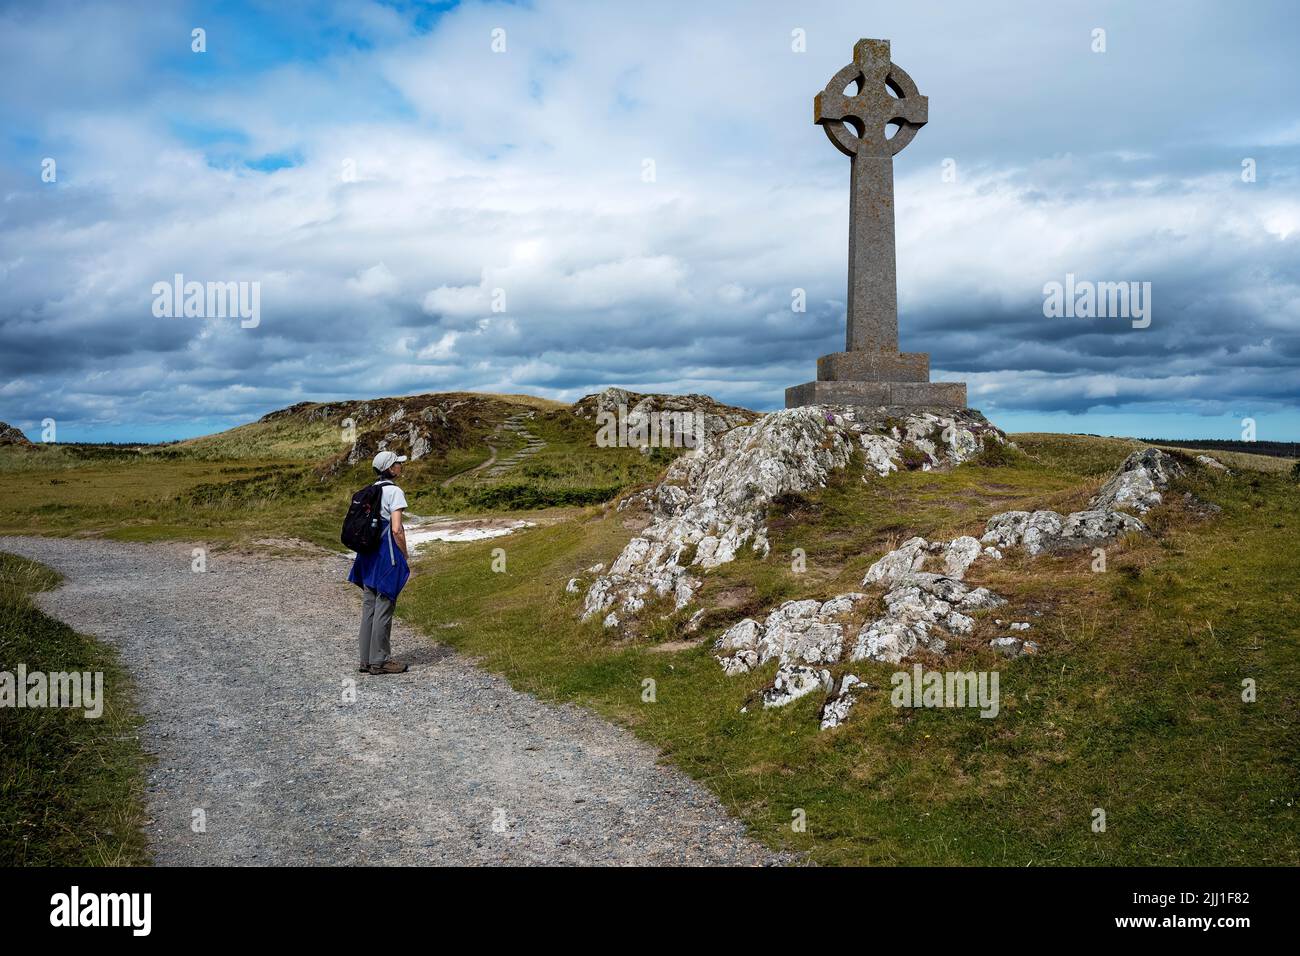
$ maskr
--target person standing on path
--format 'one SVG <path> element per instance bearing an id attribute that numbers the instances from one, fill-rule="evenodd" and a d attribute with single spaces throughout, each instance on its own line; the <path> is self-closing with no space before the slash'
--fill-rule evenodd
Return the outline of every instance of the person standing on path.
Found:
<path id="1" fill-rule="evenodd" d="M 392 480 L 400 475 L 406 458 L 391 451 L 381 451 L 373 458 L 372 465 L 377 475 L 376 485 L 382 486 L 380 516 L 385 525 L 380 546 L 375 551 L 357 554 L 348 580 L 362 588 L 364 594 L 359 634 L 359 671 L 374 675 L 403 673 L 409 668 L 406 664 L 392 660 L 390 638 L 393 613 L 397 597 L 409 576 L 408 550 L 402 516 L 407 505 L 405 494 Z"/>

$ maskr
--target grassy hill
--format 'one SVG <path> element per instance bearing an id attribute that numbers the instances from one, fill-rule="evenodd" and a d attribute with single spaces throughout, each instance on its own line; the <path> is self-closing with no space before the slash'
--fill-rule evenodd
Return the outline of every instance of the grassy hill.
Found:
<path id="1" fill-rule="evenodd" d="M 126 540 L 193 538 L 215 543 L 293 537 L 335 548 L 342 511 L 351 492 L 372 478 L 369 460 L 382 442 L 402 453 L 413 453 L 412 432 L 427 445 L 420 456 L 406 465 L 403 481 L 414 514 L 470 514 L 496 510 L 545 509 L 607 501 L 627 486 L 652 480 L 673 454 L 644 455 L 631 448 L 596 448 L 594 429 L 562 403 L 526 396 L 467 393 L 441 393 L 348 402 L 299 404 L 221 433 L 181 442 L 148 446 L 44 445 L 0 447 L 0 533 L 99 534 Z M 480 474 L 462 483 L 454 478 L 496 457 L 504 460 L 523 448 L 526 439 L 507 425 L 522 422 L 545 446 L 499 476 Z"/>
<path id="2" fill-rule="evenodd" d="M 683 613 L 630 642 L 577 619 L 580 597 L 563 593 L 566 580 L 596 562 L 610 562 L 633 532 L 626 516 L 608 507 L 506 540 L 507 572 L 493 574 L 490 553 L 502 541 L 444 548 L 430 557 L 401 609 L 412 621 L 543 697 L 586 705 L 631 728 L 707 784 L 766 841 L 829 864 L 1297 864 L 1300 845 L 1294 802 L 1300 775 L 1294 744 L 1300 705 L 1294 690 L 1300 671 L 1300 550 L 1293 545 L 1300 517 L 1298 487 L 1282 474 L 1250 471 L 1228 478 L 1199 472 L 1149 516 L 1154 537 L 1110 546 L 1107 573 L 1092 572 L 1090 551 L 987 565 L 970 579 L 1012 599 L 999 616 L 1031 621 L 1042 653 L 1007 661 L 988 650 L 989 620 L 943 658 L 921 657 L 930 668 L 1001 671 L 1003 712 L 995 721 L 954 710 L 897 711 L 879 691 L 863 699 L 846 725 L 828 733 L 817 730 L 818 694 L 777 710 L 740 711 L 772 677 L 775 661 L 750 676 L 726 677 L 712 656 L 711 643 L 728 624 L 780 602 L 855 590 L 870 563 L 910 534 L 941 537 L 978 531 L 990 514 L 1015 508 L 1077 509 L 1137 443 L 1084 437 L 1016 435 L 1025 454 L 996 467 L 964 466 L 948 473 L 906 472 L 864 487 L 860 467 L 842 473 L 824 491 L 787 501 L 769 516 L 773 553 L 762 561 L 749 553 L 708 575 L 699 602 L 713 608 L 698 635 L 687 632 Z M 852 669 L 876 688 L 888 688 L 893 665 L 854 664 Z M 1224 509 L 1213 517 L 1183 503 L 1182 492 Z M 787 559 L 796 546 L 807 550 L 807 573 L 795 573 Z M 1262 689 L 1255 704 L 1240 699 L 1246 677 Z M 1107 811 L 1106 832 L 1091 827 L 1097 808 Z M 646 679 L 655 681 L 655 702 L 642 698 Z M 807 831 L 790 828 L 797 811 L 806 815 Z"/>
<path id="3" fill-rule="evenodd" d="M 686 614 L 650 621 L 630 640 L 578 619 L 581 596 L 565 592 L 567 580 L 597 562 L 610 562 L 639 528 L 637 516 L 613 506 L 626 491 L 655 481 L 677 451 L 597 447 L 593 422 L 570 406 L 513 396 L 455 394 L 294 406 L 219 435 L 164 446 L 0 448 L 0 531 L 239 543 L 294 536 L 333 548 L 346 495 L 369 477 L 369 448 L 417 422 L 429 448 L 403 476 L 415 514 L 525 514 L 548 519 L 507 539 L 430 547 L 398 608 L 411 622 L 544 698 L 589 706 L 657 745 L 674 762 L 709 785 L 764 840 L 824 863 L 993 864 L 1300 864 L 1300 828 L 1297 824 L 1300 622 L 1300 492 L 1289 460 L 1237 452 L 1217 454 L 1235 473 L 1194 469 L 1147 519 L 1153 535 L 1109 545 L 1107 571 L 1095 574 L 1088 551 L 980 564 L 969 579 L 1011 599 L 1002 616 L 1031 622 L 1041 653 L 1006 661 L 989 651 L 989 621 L 926 666 L 1001 672 L 1002 715 L 993 721 L 955 710 L 897 710 L 878 692 L 863 697 L 844 726 L 821 733 L 814 717 L 818 694 L 777 710 L 740 710 L 772 676 L 773 664 L 741 677 L 726 677 L 712 655 L 711 642 L 730 624 L 786 600 L 856 590 L 868 565 L 904 538 L 977 534 L 990 514 L 1013 509 L 1078 510 L 1139 441 L 1046 434 L 1014 435 L 1021 452 L 942 472 L 905 471 L 880 480 L 855 463 L 818 492 L 784 497 L 767 515 L 772 552 L 765 561 L 748 552 L 706 575 L 698 605 L 710 608 L 697 633 L 686 628 Z M 864 664 L 854 670 L 876 688 L 888 688 L 892 665 Z M 807 553 L 807 571 L 797 573 L 788 558 L 796 547 Z M 1247 678 L 1258 685 L 1257 701 L 1241 700 Z M 496 547 L 508 555 L 504 573 L 492 570 Z M 1106 811 L 1107 830 L 1092 830 L 1096 809 Z M 807 830 L 791 829 L 792 814 L 803 811 Z M 653 704 L 642 698 L 647 678 L 657 687 Z M 340 431 L 346 417 L 357 427 L 345 442 Z"/>

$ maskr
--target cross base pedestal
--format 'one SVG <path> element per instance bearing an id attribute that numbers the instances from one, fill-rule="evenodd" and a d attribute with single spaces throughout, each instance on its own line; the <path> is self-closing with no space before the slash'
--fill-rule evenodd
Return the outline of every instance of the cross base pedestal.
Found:
<path id="1" fill-rule="evenodd" d="M 895 351 L 865 349 L 833 353 L 822 356 L 817 360 L 817 380 L 831 382 L 929 382 L 929 353 L 902 353 Z"/>
<path id="2" fill-rule="evenodd" d="M 792 408 L 814 404 L 886 406 L 947 406 L 963 408 L 967 405 L 966 384 L 961 382 L 897 381 L 833 381 L 819 380 L 787 388 L 785 392 L 785 408 Z"/>

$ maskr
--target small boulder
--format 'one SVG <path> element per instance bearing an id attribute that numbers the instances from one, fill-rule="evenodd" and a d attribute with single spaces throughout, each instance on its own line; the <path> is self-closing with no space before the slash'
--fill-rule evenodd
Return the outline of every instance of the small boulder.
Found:
<path id="1" fill-rule="evenodd" d="M 900 547 L 890 552 L 871 565 L 863 580 L 863 584 L 891 584 L 903 579 L 920 570 L 924 563 L 927 555 L 928 542 L 923 537 L 914 537 L 904 542 Z"/>
<path id="2" fill-rule="evenodd" d="M 820 729 L 824 730 L 836 727 L 843 723 L 860 693 L 868 688 L 867 684 L 851 673 L 842 678 L 838 694 L 823 706 L 820 716 Z"/>
<path id="3" fill-rule="evenodd" d="M 966 571 L 970 566 L 981 554 L 981 542 L 972 536 L 966 535 L 954 539 L 943 547 L 944 574 L 949 577 L 958 580 L 962 579 Z"/>
<path id="4" fill-rule="evenodd" d="M 799 665 L 783 665 L 778 671 L 772 685 L 763 692 L 763 708 L 781 707 L 818 690 L 829 692 L 833 686 L 830 670 L 820 670 Z"/>
<path id="5" fill-rule="evenodd" d="M 1172 455 L 1155 448 L 1145 448 L 1130 454 L 1111 477 L 1107 480 L 1091 503 L 1094 509 L 1128 509 L 1143 514 L 1161 502 L 1163 493 L 1169 486 L 1170 482 L 1185 475 L 1185 469 Z"/>
<path id="6" fill-rule="evenodd" d="M 1013 511 L 996 515 L 987 521 L 985 534 L 981 538 L 982 542 L 1000 549 L 1020 545 L 1031 555 L 1037 555 L 1049 549 L 1052 544 L 1059 540 L 1064 518 L 1057 512 L 1044 510 L 1035 512 Z"/>

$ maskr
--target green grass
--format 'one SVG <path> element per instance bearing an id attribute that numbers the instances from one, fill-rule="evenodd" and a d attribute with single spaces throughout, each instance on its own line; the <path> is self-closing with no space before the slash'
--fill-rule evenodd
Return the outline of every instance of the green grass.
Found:
<path id="1" fill-rule="evenodd" d="M 631 534 L 620 514 L 590 509 L 583 518 L 506 539 L 437 551 L 412 581 L 402 614 L 533 694 L 587 706 L 629 727 L 709 786 L 769 844 L 803 851 L 826 864 L 1296 864 L 1300 859 L 1295 803 L 1300 776 L 1296 752 L 1300 551 L 1292 544 L 1300 519 L 1300 495 L 1284 476 L 1251 472 L 1227 479 L 1198 471 L 1185 488 L 1225 510 L 1205 521 L 1171 503 L 1151 515 L 1156 537 L 1110 545 L 1108 574 L 1091 573 L 1091 554 L 1008 560 L 972 577 L 1012 599 L 999 616 L 1032 620 L 1044 653 L 1007 662 L 986 650 L 992 622 L 983 619 L 970 639 L 956 643 L 942 667 L 1000 671 L 1002 712 L 996 720 L 948 710 L 897 711 L 888 704 L 890 665 L 853 665 L 854 672 L 880 689 L 861 699 L 845 727 L 819 733 L 812 697 L 775 711 L 739 711 L 771 679 L 774 663 L 758 674 L 727 679 L 711 655 L 710 642 L 727 622 L 787 598 L 829 595 L 856 587 L 866 566 L 898 539 L 916 533 L 934 536 L 977 531 L 988 514 L 1017 507 L 1078 508 L 1133 444 L 1054 436 L 1016 436 L 1024 454 L 1003 465 L 963 467 L 947 474 L 910 472 L 863 484 L 859 474 L 844 474 L 822 493 L 784 502 L 771 517 L 773 553 L 762 562 L 750 553 L 708 575 L 701 603 L 719 602 L 700 645 L 663 653 L 655 643 L 683 637 L 679 620 L 647 624 L 642 639 L 624 643 L 577 619 L 580 599 L 562 592 L 567 579 L 594 562 L 611 560 Z M 794 575 L 788 557 L 795 546 L 807 550 L 808 573 Z M 1241 681 L 1249 676 L 1259 683 L 1258 702 L 1242 703 Z M 506 548 L 507 573 L 492 573 L 491 551 Z M 1107 832 L 1091 831 L 1093 808 L 1107 811 Z M 807 833 L 791 832 L 791 812 L 807 813 Z M 657 684 L 657 702 L 642 703 L 643 680 Z"/>
<path id="2" fill-rule="evenodd" d="M 132 687 L 113 650 L 43 614 L 31 603 L 30 593 L 55 587 L 59 576 L 41 564 L 0 551 L 0 670 L 14 673 L 21 662 L 29 672 L 103 672 L 104 709 L 100 718 L 86 719 L 83 710 L 57 708 L 0 710 L 0 866 L 77 866 L 144 865 L 150 861 L 143 832 L 143 792 L 146 760 L 138 741 L 139 718 L 133 712 Z"/>
<path id="3" fill-rule="evenodd" d="M 64 446 L 24 455 L 27 466 L 20 471 L 12 465 L 17 455 L 0 448 L 0 461 L 9 461 L 9 474 L 0 469 L 0 533 L 62 535 L 91 532 L 123 540 L 187 539 L 219 544 L 244 543 L 269 538 L 298 538 L 335 549 L 340 525 L 352 492 L 374 478 L 368 464 L 354 466 L 323 480 L 308 462 L 278 459 L 143 458 L 138 453 L 111 460 L 88 460 L 55 470 L 45 467 L 49 462 L 66 460 L 68 449 Z M 442 457 L 407 463 L 402 485 L 409 488 L 430 485 L 486 459 L 486 447 L 452 450 Z M 413 511 L 424 514 L 424 503 L 412 496 Z"/>
<path id="4" fill-rule="evenodd" d="M 607 502 L 624 489 L 653 481 L 682 449 L 654 449 L 645 454 L 633 448 L 600 448 L 595 443 L 597 427 L 592 421 L 577 418 L 565 408 L 539 412 L 525 424 L 532 433 L 548 444 L 500 477 L 477 476 L 472 482 L 456 483 L 445 489 L 434 486 L 416 487 L 418 500 L 412 499 L 413 509 L 440 514 L 477 514 L 579 506 Z M 500 460 L 506 458 L 523 442 L 508 439 L 494 438 Z"/>
<path id="5" fill-rule="evenodd" d="M 61 535 L 90 532 L 124 540 L 190 539 L 218 546 L 294 537 L 333 549 L 350 494 L 374 477 L 366 462 L 336 471 L 322 471 L 322 465 L 340 449 L 336 425 L 294 418 L 252 423 L 221 434 L 170 445 L 137 448 L 71 445 L 0 448 L 0 533 Z M 578 507 L 610 500 L 625 488 L 653 480 L 678 451 L 657 450 L 645 455 L 634 449 L 595 447 L 595 425 L 545 401 L 534 406 L 514 397 L 515 405 L 496 407 L 464 440 L 406 465 L 401 480 L 413 515 L 468 515 Z M 510 411 L 533 410 L 529 428 L 549 444 L 497 479 L 478 474 L 442 488 L 443 481 L 488 460 L 490 443 L 503 460 L 523 442 L 495 427 Z"/>

